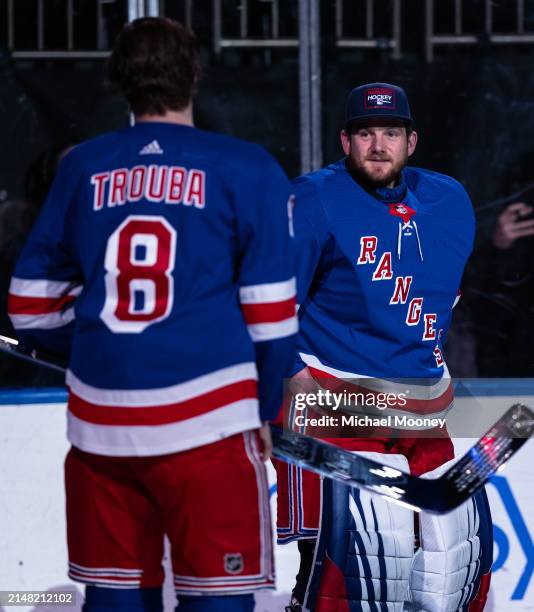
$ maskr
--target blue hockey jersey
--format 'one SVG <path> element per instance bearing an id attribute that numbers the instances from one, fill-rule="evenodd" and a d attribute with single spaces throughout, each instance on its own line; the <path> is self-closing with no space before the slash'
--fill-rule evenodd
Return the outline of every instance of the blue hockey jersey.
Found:
<path id="1" fill-rule="evenodd" d="M 371 377 L 382 380 L 380 384 L 368 381 L 369 387 L 394 393 L 406 389 L 407 378 L 415 382 L 405 411 L 430 413 L 445 412 L 452 398 L 452 389 L 443 356 L 443 345 L 459 290 L 465 264 L 472 249 L 475 227 L 472 206 L 464 188 L 452 178 L 430 171 L 409 167 L 403 171 L 401 184 L 393 189 L 384 189 L 368 192 L 350 175 L 344 159 L 323 169 L 296 179 L 294 185 L 297 204 L 293 215 L 298 249 L 298 288 L 299 316 L 298 357 L 294 368 L 295 372 L 307 365 L 315 376 L 348 379 Z M 390 379 L 404 379 L 398 383 Z"/>
<path id="2" fill-rule="evenodd" d="M 291 186 L 278 165 L 261 147 L 182 125 L 148 122 L 99 137 L 76 147 L 61 163 L 51 191 L 18 262 L 10 290 L 9 313 L 23 342 L 59 355 L 70 355 L 67 382 L 69 388 L 68 437 L 72 444 L 87 452 L 119 456 L 166 454 L 194 447 L 258 426 L 264 420 L 276 415 L 281 395 L 281 380 L 293 355 L 297 323 L 295 312 L 294 246 L 289 233 L 288 216 Z"/>

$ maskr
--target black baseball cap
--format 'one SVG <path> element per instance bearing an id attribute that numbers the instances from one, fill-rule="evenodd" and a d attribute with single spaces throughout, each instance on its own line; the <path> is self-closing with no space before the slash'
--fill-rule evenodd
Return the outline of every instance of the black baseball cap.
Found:
<path id="1" fill-rule="evenodd" d="M 363 122 L 367 119 L 384 118 L 397 120 L 403 124 L 408 126 L 413 124 L 413 120 L 405 91 L 400 87 L 392 84 L 376 82 L 362 85 L 353 89 L 348 96 L 346 108 L 346 126 L 356 121 Z"/>

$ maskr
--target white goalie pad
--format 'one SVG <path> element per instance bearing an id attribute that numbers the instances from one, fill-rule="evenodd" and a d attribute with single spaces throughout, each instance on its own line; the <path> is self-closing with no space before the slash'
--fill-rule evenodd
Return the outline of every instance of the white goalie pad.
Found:
<path id="1" fill-rule="evenodd" d="M 376 610 L 378 605 L 381 609 L 390 612 L 402 612 L 408 594 L 410 573 L 414 551 L 414 534 L 413 511 L 393 504 L 381 497 L 367 492 L 351 488 L 348 495 L 348 505 L 354 524 L 349 527 L 349 544 L 345 569 L 348 599 L 357 601 L 361 610 Z M 386 466 L 409 471 L 408 461 L 404 455 L 388 455 L 370 452 L 356 453 L 379 462 Z"/>
<path id="2" fill-rule="evenodd" d="M 415 555 L 410 580 L 410 602 L 403 608 L 412 612 L 457 612 L 472 598 L 476 579 L 479 572 L 481 552 L 481 545 L 478 534 L 480 518 L 475 501 L 470 499 L 457 509 L 445 515 L 431 515 L 421 511 L 419 516 L 420 546 Z M 451 466 L 453 460 L 428 473 L 424 477 L 438 477 Z"/>

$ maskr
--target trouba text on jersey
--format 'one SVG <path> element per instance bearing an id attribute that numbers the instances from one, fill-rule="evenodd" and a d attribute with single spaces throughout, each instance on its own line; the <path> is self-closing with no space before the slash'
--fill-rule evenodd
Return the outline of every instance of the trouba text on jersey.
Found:
<path id="1" fill-rule="evenodd" d="M 154 165 L 138 165 L 132 168 L 121 168 L 97 173 L 92 175 L 90 181 L 94 189 L 93 196 L 93 210 L 98 211 L 105 207 L 109 208 L 139 201 L 145 199 L 150 202 L 164 203 L 171 205 L 178 205 L 193 206 L 201 209 L 205 207 L 205 172 L 198 169 L 188 169 L 178 166 Z"/>

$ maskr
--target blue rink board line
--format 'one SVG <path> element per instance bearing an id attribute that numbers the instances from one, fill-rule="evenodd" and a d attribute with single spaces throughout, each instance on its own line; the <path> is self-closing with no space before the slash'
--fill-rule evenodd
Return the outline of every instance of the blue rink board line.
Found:
<path id="1" fill-rule="evenodd" d="M 8 389 L 0 389 L 0 405 L 27 404 L 66 403 L 68 394 L 65 388 L 55 387 L 50 388 L 44 387 L 42 388 Z"/>
<path id="2" fill-rule="evenodd" d="M 462 379 L 455 380 L 455 397 L 493 397 L 497 396 L 516 397 L 534 395 L 534 378 L 523 378 L 519 379 Z M 0 390 L 0 405 L 27 404 L 63 403 L 67 400 L 67 392 L 65 388 L 58 387 L 44 388 L 4 389 Z"/>

